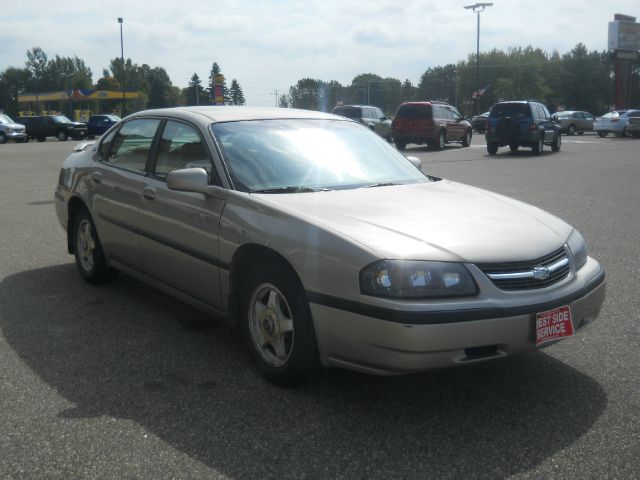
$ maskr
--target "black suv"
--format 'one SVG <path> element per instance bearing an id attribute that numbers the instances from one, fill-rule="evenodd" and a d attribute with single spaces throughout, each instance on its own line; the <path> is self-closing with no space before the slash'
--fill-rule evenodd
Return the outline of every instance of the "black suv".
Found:
<path id="1" fill-rule="evenodd" d="M 499 147 L 508 145 L 512 152 L 517 151 L 520 146 L 531 147 L 534 154 L 539 154 L 543 151 L 544 145 L 550 146 L 552 151 L 556 152 L 560 150 L 561 144 L 561 129 L 552 119 L 547 109 L 543 104 L 533 101 L 508 101 L 494 104 L 487 119 L 485 136 L 487 144 L 487 150 L 490 155 L 495 155 Z"/>
<path id="2" fill-rule="evenodd" d="M 65 141 L 70 137 L 77 140 L 87 137 L 87 123 L 73 122 L 63 115 L 45 115 L 43 116 L 19 117 L 17 121 L 26 126 L 26 133 L 28 138 L 34 138 L 43 143 L 47 137 L 55 137 L 61 141 Z"/>
<path id="3" fill-rule="evenodd" d="M 366 126 L 388 141 L 391 141 L 391 120 L 387 118 L 380 108 L 374 106 L 362 105 L 337 105 L 332 111 L 333 114 L 339 115 L 359 122 Z"/>

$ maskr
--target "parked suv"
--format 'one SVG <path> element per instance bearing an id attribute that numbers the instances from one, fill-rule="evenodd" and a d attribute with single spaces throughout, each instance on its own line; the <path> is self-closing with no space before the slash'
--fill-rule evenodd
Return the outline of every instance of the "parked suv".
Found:
<path id="1" fill-rule="evenodd" d="M 0 114 L 0 145 L 10 140 L 14 140 L 16 142 L 24 142 L 27 138 L 24 126 L 15 122 L 8 116 L 4 114 Z"/>
<path id="2" fill-rule="evenodd" d="M 494 104 L 487 120 L 487 128 L 485 135 L 487 146 L 487 150 L 490 155 L 495 155 L 499 147 L 508 145 L 512 152 L 517 151 L 520 146 L 531 147 L 534 154 L 539 154 L 543 151 L 544 145 L 549 145 L 554 152 L 559 151 L 561 146 L 561 135 L 560 126 L 553 122 L 548 110 L 543 104 L 532 101 L 508 101 Z"/>
<path id="3" fill-rule="evenodd" d="M 443 149 L 448 142 L 460 142 L 463 147 L 468 147 L 472 137 L 472 128 L 470 123 L 460 114 L 456 108 L 444 102 L 428 101 L 430 102 L 406 102 L 400 105 L 392 123 L 392 138 L 398 150 L 405 150 L 407 143 L 421 144 L 425 143 L 430 146 Z"/>
<path id="4" fill-rule="evenodd" d="M 18 119 L 18 122 L 26 126 L 26 133 L 29 138 L 34 138 L 43 143 L 47 137 L 56 137 L 61 141 L 65 141 L 70 137 L 74 139 L 84 139 L 87 135 L 87 123 L 73 122 L 63 115 L 47 115 L 43 116 L 22 117 Z"/>
<path id="5" fill-rule="evenodd" d="M 385 116 L 381 109 L 375 106 L 359 105 L 340 105 L 335 107 L 331 113 L 349 118 L 357 121 L 368 127 L 386 140 L 391 141 L 391 119 Z"/>
<path id="6" fill-rule="evenodd" d="M 120 117 L 113 115 L 102 114 L 100 115 L 92 115 L 89 119 L 87 125 L 87 132 L 88 138 L 92 139 L 96 136 L 99 136 L 106 132 L 112 126 L 121 120 Z"/>

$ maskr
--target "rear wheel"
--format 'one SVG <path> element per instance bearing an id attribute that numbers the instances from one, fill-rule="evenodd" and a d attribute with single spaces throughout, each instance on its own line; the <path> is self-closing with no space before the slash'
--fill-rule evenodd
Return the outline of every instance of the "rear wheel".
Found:
<path id="1" fill-rule="evenodd" d="M 277 384 L 290 386 L 299 384 L 313 375 L 319 367 L 319 358 L 311 314 L 304 290 L 294 275 L 276 263 L 261 263 L 248 274 L 241 292 L 241 315 L 244 336 L 252 358 L 260 372 L 270 381 Z"/>
<path id="2" fill-rule="evenodd" d="M 553 152 L 557 152 L 560 151 L 561 145 L 561 135 L 562 134 L 558 133 L 555 138 L 551 145 L 551 148 Z"/>
<path id="3" fill-rule="evenodd" d="M 68 137 L 67 133 L 63 131 L 60 131 L 57 135 L 58 140 L 61 141 L 66 141 Z"/>
<path id="4" fill-rule="evenodd" d="M 568 135 L 572 136 L 576 134 L 576 126 L 572 124 L 568 128 L 568 132 L 567 130 Z"/>
<path id="5" fill-rule="evenodd" d="M 87 210 L 83 210 L 74 218 L 73 225 L 72 235 L 75 258 L 77 267 L 82 277 L 88 282 L 92 284 L 106 283 L 116 277 L 118 271 L 107 267 L 105 256 L 91 217 Z"/>
<path id="6" fill-rule="evenodd" d="M 487 152 L 491 155 L 496 155 L 496 154 L 498 150 L 498 144 L 496 143 L 487 143 Z"/>
<path id="7" fill-rule="evenodd" d="M 445 131 L 440 131 L 438 142 L 438 146 L 437 144 L 438 149 L 443 150 L 444 150 L 446 143 L 446 136 Z"/>
<path id="8" fill-rule="evenodd" d="M 543 151 L 544 147 L 544 140 L 542 135 L 540 135 L 538 141 L 532 147 L 532 152 L 537 155 L 538 155 Z"/>
<path id="9" fill-rule="evenodd" d="M 469 147 L 471 142 L 472 136 L 472 132 L 470 129 L 466 131 L 462 141 L 462 146 L 465 147 Z"/>

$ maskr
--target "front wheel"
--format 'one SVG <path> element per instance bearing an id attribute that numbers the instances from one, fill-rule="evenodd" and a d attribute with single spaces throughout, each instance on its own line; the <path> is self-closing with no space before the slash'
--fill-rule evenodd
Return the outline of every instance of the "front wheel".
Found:
<path id="1" fill-rule="evenodd" d="M 6 137 L 4 133 L 5 132 L 0 132 L 0 144 L 4 144 L 6 141 Z"/>
<path id="2" fill-rule="evenodd" d="M 602 138 L 606 137 L 608 133 L 607 132 L 603 132 L 599 131 L 598 133 L 597 131 L 598 136 Z"/>
<path id="3" fill-rule="evenodd" d="M 281 385 L 293 386 L 301 383 L 313 375 L 319 366 L 319 358 L 311 314 L 304 290 L 295 276 L 279 265 L 272 263 L 262 263 L 255 267 L 246 278 L 241 293 L 241 317 L 243 332 L 250 354 L 258 369 L 269 381 Z"/>
<path id="4" fill-rule="evenodd" d="M 66 141 L 68 137 L 67 133 L 63 131 L 62 131 L 58 133 L 57 137 L 59 141 Z"/>
<path id="5" fill-rule="evenodd" d="M 87 210 L 82 210 L 75 218 L 73 222 L 72 232 L 73 246 L 75 257 L 77 267 L 81 275 L 88 283 L 95 284 L 104 283 L 114 279 L 118 271 L 107 267 L 105 256 L 91 217 Z"/>
<path id="6" fill-rule="evenodd" d="M 471 130 L 467 130 L 465 133 L 465 134 L 462 141 L 462 146 L 465 147 L 469 147 L 472 139 L 472 132 Z"/>
<path id="7" fill-rule="evenodd" d="M 498 150 L 498 144 L 496 143 L 487 143 L 487 152 L 491 155 L 496 155 L 496 154 Z"/>
<path id="8" fill-rule="evenodd" d="M 562 134 L 558 133 L 555 138 L 551 145 L 551 148 L 553 152 L 557 152 L 560 151 L 561 145 L 561 135 Z"/>

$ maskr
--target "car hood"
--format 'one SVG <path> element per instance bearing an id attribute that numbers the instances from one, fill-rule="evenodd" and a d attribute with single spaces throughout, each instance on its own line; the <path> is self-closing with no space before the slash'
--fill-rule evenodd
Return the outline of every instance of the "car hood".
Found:
<path id="1" fill-rule="evenodd" d="M 446 261 L 484 262 L 530 260 L 543 256 L 560 247 L 566 242 L 572 228 L 560 219 L 533 206 L 478 188 L 443 180 L 429 183 L 310 193 L 282 194 L 252 194 L 256 197 L 306 221 L 341 234 L 373 251 L 382 258 L 424 259 Z"/>

